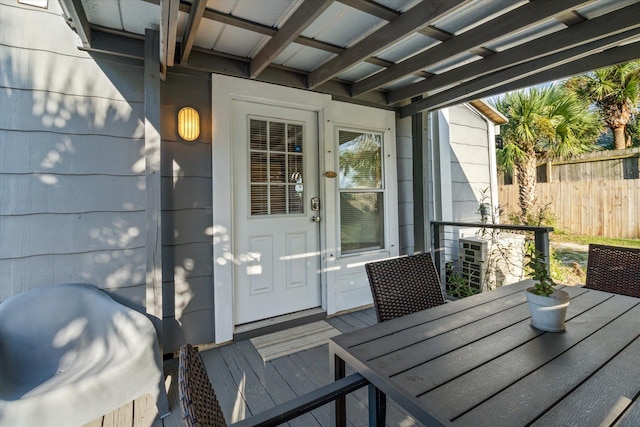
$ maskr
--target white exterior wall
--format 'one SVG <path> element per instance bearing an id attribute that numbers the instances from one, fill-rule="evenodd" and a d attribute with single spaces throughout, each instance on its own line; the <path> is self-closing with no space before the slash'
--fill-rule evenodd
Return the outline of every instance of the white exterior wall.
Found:
<path id="1" fill-rule="evenodd" d="M 425 161 L 428 169 L 425 180 L 429 196 L 426 204 L 428 213 L 425 220 L 428 224 L 432 221 L 479 222 L 481 218 L 479 210 L 480 203 L 489 203 L 497 207 L 497 172 L 495 164 L 495 127 L 492 122 L 468 105 L 464 104 L 425 114 L 423 119 L 428 122 L 424 136 L 427 140 L 426 157 Z M 448 261 L 457 259 L 459 237 L 466 234 L 474 235 L 474 231 L 445 226 L 441 244 L 445 247 L 443 260 Z M 429 242 L 434 237 L 429 235 Z"/>
<path id="2" fill-rule="evenodd" d="M 490 203 L 492 181 L 488 142 L 488 127 L 486 119 L 478 113 L 465 105 L 450 107 L 450 143 L 452 220 L 469 222 L 480 221 L 479 205 L 482 201 L 482 195 L 485 190 L 488 198 L 485 202 Z"/>
<path id="3" fill-rule="evenodd" d="M 413 254 L 415 245 L 414 228 L 414 209 L 413 178 L 413 152 L 412 121 L 411 117 L 396 120 L 396 141 L 398 185 L 398 206 L 400 254 Z"/>

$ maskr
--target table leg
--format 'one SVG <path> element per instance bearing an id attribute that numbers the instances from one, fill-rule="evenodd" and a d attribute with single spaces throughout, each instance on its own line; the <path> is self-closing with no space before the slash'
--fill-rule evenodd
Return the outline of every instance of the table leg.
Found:
<path id="1" fill-rule="evenodd" d="M 372 427 L 385 426 L 386 420 L 386 395 L 371 383 L 368 387 L 369 405 L 369 426 Z"/>
<path id="2" fill-rule="evenodd" d="M 335 401 L 335 427 L 346 427 L 346 396 L 339 396 Z M 331 370 L 333 373 L 334 380 L 338 380 L 344 378 L 346 374 L 345 363 L 340 357 L 334 354 L 333 358 L 330 358 Z"/>

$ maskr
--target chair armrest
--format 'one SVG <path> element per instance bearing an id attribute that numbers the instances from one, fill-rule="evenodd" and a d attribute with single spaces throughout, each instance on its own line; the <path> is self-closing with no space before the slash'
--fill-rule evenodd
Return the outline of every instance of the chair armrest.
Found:
<path id="1" fill-rule="evenodd" d="M 241 427 L 258 426 L 262 427 L 275 426 L 282 424 L 301 415 L 335 400 L 339 397 L 343 396 L 363 387 L 370 383 L 362 375 L 355 373 L 346 377 L 326 385 L 304 395 L 298 397 L 275 407 L 233 424 L 232 427 Z"/>

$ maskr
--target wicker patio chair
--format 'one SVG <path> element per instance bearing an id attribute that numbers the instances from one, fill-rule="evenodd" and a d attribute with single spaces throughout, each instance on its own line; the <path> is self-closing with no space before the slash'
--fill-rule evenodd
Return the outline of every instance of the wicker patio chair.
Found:
<path id="1" fill-rule="evenodd" d="M 197 350 L 190 344 L 184 344 L 179 350 L 178 387 L 180 404 L 183 418 L 187 427 L 223 427 L 227 426 L 221 407 L 210 382 L 205 367 Z M 234 427 L 263 427 L 279 425 L 365 386 L 370 383 L 362 375 L 355 373 L 303 395 L 246 419 L 233 424 Z"/>
<path id="2" fill-rule="evenodd" d="M 590 244 L 588 258 L 585 287 L 587 288 L 636 297 L 640 297 L 640 249 L 602 245 Z"/>
<path id="3" fill-rule="evenodd" d="M 379 261 L 365 264 L 365 268 L 371 288 L 378 321 L 382 322 L 423 310 L 445 303 L 440 280 L 430 253 L 422 253 L 413 255 Z"/>

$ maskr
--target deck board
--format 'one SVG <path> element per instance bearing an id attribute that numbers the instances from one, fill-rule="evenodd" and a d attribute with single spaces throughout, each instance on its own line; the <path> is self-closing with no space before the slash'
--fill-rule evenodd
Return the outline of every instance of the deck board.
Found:
<path id="1" fill-rule="evenodd" d="M 237 421 L 325 385 L 330 381 L 328 344 L 324 344 L 313 348 L 300 351 L 265 363 L 248 339 L 200 352 L 228 423 Z M 89 427 L 182 427 L 177 388 L 177 359 L 166 360 L 164 366 L 170 406 L 172 411 L 169 416 L 160 421 L 157 415 L 157 410 L 151 396 L 144 396 L 84 426 Z M 377 323 L 373 307 L 325 319 L 328 323 L 343 333 L 365 327 Z M 368 397 L 366 387 L 347 396 L 348 425 L 352 427 L 368 425 Z M 294 427 L 329 426 L 332 415 L 332 405 L 326 405 L 291 421 L 288 425 Z M 393 402 L 389 400 L 387 411 L 387 426 L 409 426 L 419 425 Z"/>

